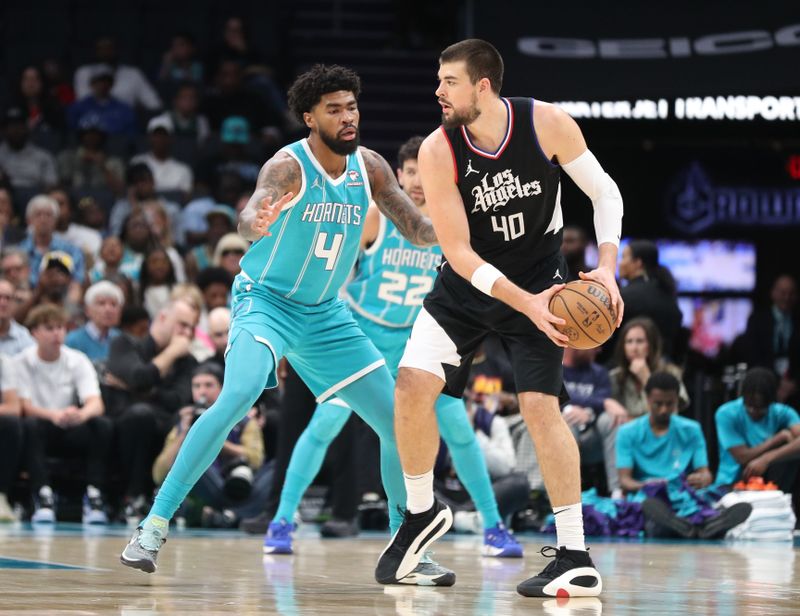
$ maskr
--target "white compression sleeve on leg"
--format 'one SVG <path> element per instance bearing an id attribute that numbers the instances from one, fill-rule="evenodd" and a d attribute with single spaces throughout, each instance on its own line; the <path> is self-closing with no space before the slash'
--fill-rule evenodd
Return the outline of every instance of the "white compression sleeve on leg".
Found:
<path id="1" fill-rule="evenodd" d="M 594 211 L 594 224 L 598 245 L 607 242 L 618 246 L 621 235 L 621 223 L 623 215 L 623 201 L 619 190 L 615 182 L 604 170 L 593 154 L 588 149 L 571 162 L 562 165 L 562 169 L 567 173 L 581 190 L 592 200 Z"/>

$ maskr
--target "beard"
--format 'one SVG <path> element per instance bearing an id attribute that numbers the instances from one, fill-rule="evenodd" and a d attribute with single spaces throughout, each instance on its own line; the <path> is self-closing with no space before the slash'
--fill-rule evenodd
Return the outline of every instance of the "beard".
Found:
<path id="1" fill-rule="evenodd" d="M 443 112 L 442 116 L 442 125 L 447 129 L 452 129 L 468 125 L 475 121 L 480 116 L 481 112 L 477 107 L 477 96 L 473 94 L 473 95 L 470 107 L 465 110 L 457 111 L 451 106 L 451 114 L 448 119 Z"/>
<path id="2" fill-rule="evenodd" d="M 338 155 L 345 156 L 351 154 L 356 151 L 359 146 L 360 136 L 360 132 L 358 127 L 348 127 L 346 130 L 350 128 L 354 128 L 356 132 L 355 138 L 349 141 L 343 140 L 336 136 L 327 133 L 320 129 L 319 134 L 322 141 L 331 151 Z"/>

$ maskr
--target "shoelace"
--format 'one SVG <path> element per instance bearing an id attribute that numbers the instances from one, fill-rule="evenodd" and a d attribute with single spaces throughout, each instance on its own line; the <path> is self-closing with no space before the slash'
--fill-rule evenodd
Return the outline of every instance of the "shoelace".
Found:
<path id="1" fill-rule="evenodd" d="M 140 527 L 140 534 L 138 540 L 139 545 L 144 549 L 153 552 L 157 552 L 166 540 L 158 529 L 151 528 L 146 531 Z M 154 542 L 150 540 L 154 538 Z"/>
<path id="2" fill-rule="evenodd" d="M 490 541 L 496 541 L 498 540 L 504 543 L 517 543 L 516 540 L 510 532 L 504 525 L 499 525 L 489 530 L 488 534 Z"/>
<path id="3" fill-rule="evenodd" d="M 277 529 L 271 529 L 271 533 L 273 538 L 278 539 L 287 539 L 289 535 L 292 531 L 294 526 L 295 525 L 287 523 L 279 524 Z"/>

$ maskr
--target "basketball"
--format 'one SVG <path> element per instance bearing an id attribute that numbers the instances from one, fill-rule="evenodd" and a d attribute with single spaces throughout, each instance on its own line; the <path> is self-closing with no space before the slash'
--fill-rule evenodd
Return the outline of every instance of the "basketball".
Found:
<path id="1" fill-rule="evenodd" d="M 565 287 L 551 298 L 549 308 L 554 315 L 565 320 L 567 324 L 554 326 L 569 338 L 568 346 L 574 349 L 589 349 L 598 347 L 607 341 L 614 331 L 616 315 L 611 305 L 609 291 L 602 285 L 592 281 L 580 281 L 569 282 Z"/>

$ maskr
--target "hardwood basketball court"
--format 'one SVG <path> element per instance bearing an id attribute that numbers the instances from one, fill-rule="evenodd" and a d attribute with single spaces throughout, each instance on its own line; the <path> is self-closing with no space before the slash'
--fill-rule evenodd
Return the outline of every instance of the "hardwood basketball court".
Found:
<path id="1" fill-rule="evenodd" d="M 65 524 L 36 530 L 27 525 L 0 527 L 0 614 L 102 614 L 139 615 L 171 614 L 348 615 L 474 615 L 537 614 L 560 615 L 659 615 L 664 614 L 730 616 L 742 614 L 793 615 L 800 613 L 800 562 L 796 557 L 798 549 L 791 544 L 615 541 L 591 543 L 593 559 L 604 577 L 605 590 L 600 599 L 540 600 L 521 597 L 515 592 L 516 583 L 538 571 L 547 561 L 537 553 L 541 546 L 553 542 L 553 536 L 521 535 L 527 556 L 521 560 L 500 560 L 480 557 L 480 538 L 450 535 L 436 544 L 436 559 L 457 571 L 457 583 L 453 588 L 385 587 L 373 582 L 373 567 L 386 538 L 373 533 L 351 540 L 321 540 L 311 526 L 300 531 L 296 555 L 261 558 L 261 539 L 236 532 L 173 531 L 161 554 L 158 573 L 149 575 L 120 566 L 118 556 L 129 536 L 127 527 L 91 528 Z"/>

